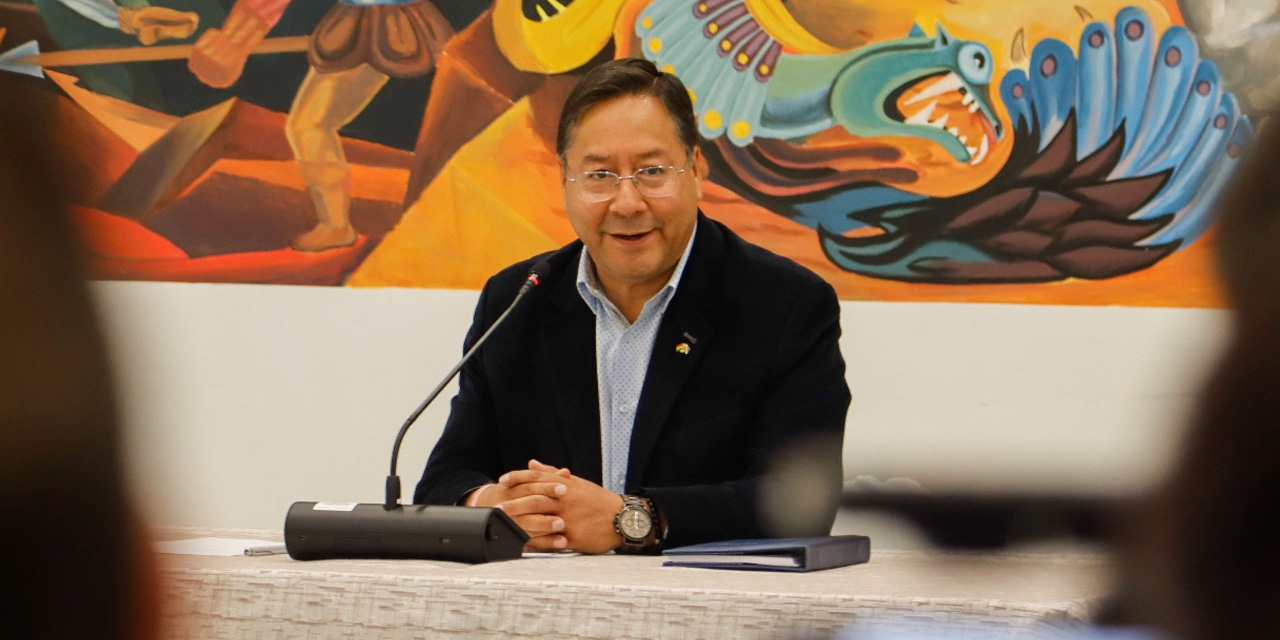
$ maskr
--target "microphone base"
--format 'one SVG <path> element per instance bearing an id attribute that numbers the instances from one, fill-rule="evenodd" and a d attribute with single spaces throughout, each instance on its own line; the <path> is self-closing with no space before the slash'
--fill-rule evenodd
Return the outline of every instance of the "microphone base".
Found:
<path id="1" fill-rule="evenodd" d="M 285 519 L 284 534 L 287 553 L 296 560 L 343 559 L 417 559 L 453 561 L 475 564 L 519 558 L 529 536 L 502 511 L 491 508 L 416 505 L 402 506 L 388 510 L 381 504 L 344 504 L 297 502 L 290 507 Z"/>

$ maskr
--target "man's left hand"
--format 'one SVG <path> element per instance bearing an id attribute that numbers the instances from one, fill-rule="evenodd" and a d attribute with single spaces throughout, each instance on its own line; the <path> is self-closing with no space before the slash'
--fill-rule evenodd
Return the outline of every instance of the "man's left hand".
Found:
<path id="1" fill-rule="evenodd" d="M 565 526 L 563 533 L 568 542 L 567 549 L 589 554 L 597 554 L 611 551 L 621 546 L 623 540 L 614 527 L 614 518 L 624 505 L 621 496 L 587 480 L 572 475 L 564 476 L 561 469 L 531 460 L 528 469 L 509 472 L 499 479 L 499 484 L 508 487 L 534 482 L 558 482 L 567 485 L 567 492 L 556 501 L 552 511 L 564 520 Z"/>

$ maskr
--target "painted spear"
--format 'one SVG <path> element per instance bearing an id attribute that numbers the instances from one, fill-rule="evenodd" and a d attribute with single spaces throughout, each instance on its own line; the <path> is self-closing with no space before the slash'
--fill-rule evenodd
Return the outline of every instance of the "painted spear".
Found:
<path id="1" fill-rule="evenodd" d="M 162 60 L 188 59 L 194 48 L 193 44 L 94 49 L 74 49 L 54 52 L 40 53 L 38 42 L 33 40 L 0 54 L 0 70 L 25 74 L 43 78 L 43 69 L 51 67 L 80 66 Z M 299 52 L 308 50 L 310 36 L 289 36 L 265 39 L 251 51 L 252 55 L 272 53 Z M 0 44 L 3 40 L 5 29 L 0 28 Z"/>

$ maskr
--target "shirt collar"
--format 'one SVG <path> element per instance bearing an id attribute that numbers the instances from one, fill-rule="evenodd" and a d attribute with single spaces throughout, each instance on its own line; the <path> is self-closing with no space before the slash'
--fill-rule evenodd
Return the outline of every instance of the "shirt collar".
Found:
<path id="1" fill-rule="evenodd" d="M 592 310 L 599 316 L 599 304 L 617 309 L 604 293 L 598 279 L 594 265 L 584 244 L 580 256 L 576 284 L 580 295 Z M 693 231 L 679 260 L 669 280 L 654 296 L 651 301 L 670 296 L 678 286 L 692 249 L 697 234 L 697 225 L 695 224 Z"/>

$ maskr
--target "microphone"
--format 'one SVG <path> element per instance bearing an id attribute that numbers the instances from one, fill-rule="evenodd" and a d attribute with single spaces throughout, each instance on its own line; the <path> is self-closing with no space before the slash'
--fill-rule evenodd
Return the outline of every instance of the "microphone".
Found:
<path id="1" fill-rule="evenodd" d="M 478 563 L 519 558 L 529 536 L 499 509 L 455 506 L 400 505 L 401 485 L 397 471 L 400 448 L 408 430 L 431 403 L 474 355 L 528 293 L 540 284 L 551 268 L 545 258 L 535 264 L 511 303 L 406 420 L 398 433 L 393 447 L 384 504 L 309 502 L 294 502 L 286 515 L 284 531 L 286 550 L 294 560 L 349 558 L 447 560 Z"/>

